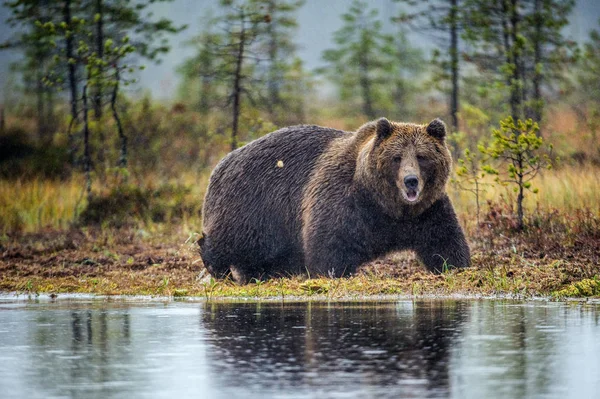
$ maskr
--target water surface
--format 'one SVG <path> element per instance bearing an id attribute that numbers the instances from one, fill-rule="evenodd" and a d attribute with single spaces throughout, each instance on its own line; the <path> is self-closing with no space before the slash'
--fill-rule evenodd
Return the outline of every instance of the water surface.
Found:
<path id="1" fill-rule="evenodd" d="M 0 398 L 111 398 L 122 397 L 157 398 L 190 397 L 213 398 L 396 398 L 401 397 L 510 398 L 595 398 L 600 390 L 600 305 L 479 300 L 475 301 L 319 302 L 284 303 L 278 302 L 179 302 L 94 300 L 21 301 L 0 299 Z"/>

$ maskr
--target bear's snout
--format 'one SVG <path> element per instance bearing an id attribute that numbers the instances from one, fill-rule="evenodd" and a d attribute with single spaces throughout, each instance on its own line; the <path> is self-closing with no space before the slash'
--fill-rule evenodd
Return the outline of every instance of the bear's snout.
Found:
<path id="1" fill-rule="evenodd" d="M 410 190 L 416 190 L 418 187 L 419 181 L 417 176 L 415 175 L 409 175 L 404 178 L 404 183 L 407 189 Z"/>
<path id="2" fill-rule="evenodd" d="M 402 194 L 405 200 L 411 203 L 416 203 L 419 199 L 420 195 L 420 180 L 418 175 L 412 173 L 405 176 L 402 180 L 404 185 L 401 189 Z"/>

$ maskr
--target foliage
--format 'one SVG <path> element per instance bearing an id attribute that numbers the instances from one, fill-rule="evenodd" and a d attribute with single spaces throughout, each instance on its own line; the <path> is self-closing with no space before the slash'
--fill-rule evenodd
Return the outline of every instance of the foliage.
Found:
<path id="1" fill-rule="evenodd" d="M 578 75 L 578 79 L 581 88 L 585 88 L 586 93 L 589 99 L 597 104 L 600 104 L 600 30 L 592 30 L 589 35 L 589 39 L 584 45 L 581 60 L 581 70 Z M 600 18 L 598 22 L 600 25 Z"/>
<path id="2" fill-rule="evenodd" d="M 473 153 L 469 148 L 465 149 L 463 157 L 458 159 L 458 166 L 455 170 L 456 177 L 450 181 L 460 190 L 469 192 L 475 197 L 476 211 L 476 217 L 477 225 L 480 225 L 480 205 L 482 197 L 488 184 L 484 181 L 486 174 L 483 168 L 483 164 L 482 153 L 478 151 Z"/>
<path id="3" fill-rule="evenodd" d="M 395 35 L 384 34 L 382 23 L 378 18 L 378 10 L 369 8 L 366 2 L 354 0 L 348 11 L 342 15 L 344 25 L 332 35 L 337 48 L 325 50 L 322 57 L 328 65 L 318 71 L 334 83 L 338 89 L 340 100 L 349 105 L 353 111 L 359 104 L 363 114 L 370 119 L 406 108 L 410 84 L 408 82 L 414 79 L 403 76 L 405 72 L 417 69 L 420 63 L 420 53 L 409 46 L 402 31 Z"/>
<path id="4" fill-rule="evenodd" d="M 575 43 L 566 39 L 563 32 L 574 4 L 574 0 L 465 0 L 463 11 L 465 28 L 464 37 L 471 49 L 466 55 L 466 59 L 474 65 L 478 70 L 486 72 L 486 85 L 505 93 L 503 101 L 495 106 L 509 105 L 503 112 L 509 113 L 515 120 L 523 117 L 531 118 L 540 124 L 543 113 L 544 101 L 543 90 L 551 88 L 564 74 L 566 68 L 573 63 L 575 54 Z"/>
<path id="5" fill-rule="evenodd" d="M 184 61 L 178 70 L 184 79 L 180 88 L 182 101 L 190 103 L 202 113 L 230 107 L 230 119 L 232 148 L 236 147 L 245 128 L 239 124 L 241 118 L 247 118 L 256 111 L 266 111 L 274 124 L 302 123 L 304 118 L 305 98 L 311 87 L 310 76 L 304 71 L 302 62 L 296 56 L 296 46 L 291 36 L 297 26 L 294 14 L 304 1 L 247 0 L 243 1 L 222 1 L 218 16 L 209 15 L 203 31 L 187 44 L 195 48 L 195 55 Z"/>
<path id="6" fill-rule="evenodd" d="M 300 123 L 303 112 L 302 104 L 296 104 L 296 108 L 285 112 L 290 102 L 298 102 L 302 97 L 302 87 L 298 88 L 293 84 L 286 86 L 286 78 L 294 77 L 302 83 L 303 74 L 289 74 L 295 68 L 302 67 L 302 63 L 296 55 L 297 46 L 293 38 L 298 26 L 295 14 L 304 4 L 306 0 L 250 0 L 250 3 L 258 7 L 265 15 L 266 23 L 259 25 L 261 39 L 257 51 L 261 56 L 266 55 L 267 67 L 262 67 L 257 71 L 267 88 L 266 102 L 268 110 L 273 122 L 277 122 L 281 119 L 283 123 L 287 123 L 290 118 L 281 118 L 287 114 Z"/>
<path id="7" fill-rule="evenodd" d="M 480 142 L 486 139 L 489 134 L 489 129 L 491 118 L 482 108 L 473 105 L 467 102 L 463 104 L 460 114 L 463 125 L 462 131 L 451 133 L 449 136 L 449 142 L 456 148 L 462 148 L 475 149 Z"/>
<path id="8" fill-rule="evenodd" d="M 113 0 L 67 0 L 63 2 L 50 2 L 38 0 L 14 0 L 6 3 L 12 13 L 7 22 L 22 29 L 16 38 L 5 43 L 3 47 L 21 47 L 26 55 L 25 64 L 36 70 L 34 80 L 24 75 L 25 80 L 32 80 L 49 93 L 59 93 L 68 88 L 70 98 L 71 120 L 68 128 L 69 148 L 73 165 L 77 163 L 81 140 L 87 143 L 91 140 L 89 136 L 98 133 L 100 142 L 96 150 L 99 163 L 103 166 L 105 138 L 101 122 L 93 132 L 83 116 L 93 104 L 96 121 L 101 119 L 103 107 L 110 105 L 121 142 L 120 166 L 126 165 L 126 137 L 120 125 L 119 111 L 116 103 L 119 96 L 119 87 L 133 81 L 126 73 L 132 74 L 139 68 L 133 68 L 133 53 L 151 60 L 155 60 L 170 49 L 165 36 L 180 31 L 186 27 L 177 27 L 165 18 L 156 20 L 148 9 L 151 4 L 170 0 L 117 1 Z M 84 166 L 87 170 L 94 164 L 88 147 L 84 144 Z M 38 115 L 44 107 L 39 99 Z M 45 107 L 54 110 L 55 106 L 53 102 Z M 71 133 L 80 127 L 82 133 Z M 39 89 L 39 95 L 42 100 L 44 92 Z M 45 142 L 53 140 L 51 135 Z"/>
<path id="9" fill-rule="evenodd" d="M 12 13 L 6 22 L 13 28 L 20 27 L 25 28 L 12 37 L 0 43 L 0 50 L 7 49 L 22 49 L 24 60 L 13 65 L 13 69 L 22 77 L 23 87 L 23 95 L 28 96 L 35 96 L 36 105 L 37 129 L 38 139 L 45 144 L 49 144 L 56 128 L 55 103 L 54 91 L 42 83 L 50 69 L 53 57 L 57 55 L 56 44 L 47 37 L 42 25 L 50 20 L 54 11 L 58 10 L 54 7 L 49 7 L 39 0 L 16 0 L 8 1 L 4 4 Z"/>
<path id="10" fill-rule="evenodd" d="M 218 19 L 212 17 L 206 18 L 205 30 L 185 44 L 194 48 L 195 55 L 185 60 L 178 68 L 178 73 L 182 76 L 179 97 L 183 99 L 188 99 L 188 104 L 192 104 L 198 111 L 204 115 L 211 111 L 219 108 L 226 104 L 227 89 L 220 78 L 219 59 L 215 55 L 218 47 L 222 45 L 223 36 L 214 32 L 214 27 Z"/>
<path id="11" fill-rule="evenodd" d="M 31 142 L 27 139 L 26 133 L 21 129 L 15 128 L 11 128 L 4 134 L 0 135 L 0 178 L 6 179 L 23 178 L 30 178 L 41 177 L 50 179 L 64 177 L 65 173 L 65 167 L 68 163 L 68 156 L 67 149 L 63 146 L 53 144 L 39 145 L 39 141 Z"/>
<path id="12" fill-rule="evenodd" d="M 225 92 L 226 105 L 231 105 L 231 150 L 237 149 L 238 145 L 239 122 L 244 98 L 254 103 L 256 95 L 260 95 L 260 91 L 255 89 L 254 80 L 257 54 L 256 47 L 262 32 L 260 24 L 269 23 L 269 19 L 265 14 L 256 4 L 233 0 L 221 0 L 223 14 L 212 22 L 222 33 L 218 34 L 204 33 L 203 38 L 207 41 L 203 45 L 203 51 L 209 52 L 200 56 L 204 58 L 212 57 L 209 71 L 202 71 L 213 76 L 215 81 L 221 84 Z"/>
<path id="13" fill-rule="evenodd" d="M 584 44 L 576 71 L 575 78 L 575 84 L 571 87 L 572 91 L 571 106 L 575 112 L 580 122 L 583 123 L 588 132 L 586 141 L 590 144 L 587 149 L 596 160 L 600 162 L 600 144 L 599 140 L 600 124 L 600 30 L 592 30 L 589 36 L 589 40 Z"/>
<path id="14" fill-rule="evenodd" d="M 512 117 L 508 117 L 500 122 L 500 129 L 492 130 L 492 140 L 489 147 L 479 146 L 479 151 L 493 159 L 499 160 L 505 168 L 500 176 L 501 170 L 489 164 L 483 166 L 484 171 L 490 174 L 498 176 L 497 182 L 513 185 L 513 190 L 517 195 L 517 205 L 518 229 L 524 228 L 523 202 L 526 190 L 537 193 L 538 189 L 533 187 L 531 182 L 543 167 L 550 169 L 552 165 L 550 156 L 542 151 L 543 139 L 536 134 L 539 128 L 537 123 L 530 119 L 524 122 L 520 120 L 514 121 Z"/>
<path id="15" fill-rule="evenodd" d="M 200 212 L 198 201 L 190 196 L 191 190 L 185 186 L 163 185 L 156 188 L 151 187 L 144 189 L 136 185 L 120 185 L 103 195 L 93 196 L 80 215 L 79 223 L 83 225 L 101 225 L 107 227 L 115 227 L 134 226 L 141 223 L 146 225 L 150 223 L 172 223 L 180 220 L 185 216 Z"/>
<path id="16" fill-rule="evenodd" d="M 458 114 L 459 110 L 460 67 L 461 61 L 460 56 L 460 35 L 463 29 L 462 0 L 428 0 L 418 2 L 414 0 L 394 0 L 397 2 L 411 7 L 411 13 L 402 11 L 398 16 L 392 19 L 395 23 L 407 24 L 415 31 L 420 33 L 425 32 L 434 37 L 437 46 L 433 51 L 431 62 L 432 69 L 430 79 L 432 86 L 437 90 L 448 95 L 448 114 L 451 119 L 451 123 L 453 134 L 459 130 Z M 457 145 L 454 150 L 458 150 Z"/>

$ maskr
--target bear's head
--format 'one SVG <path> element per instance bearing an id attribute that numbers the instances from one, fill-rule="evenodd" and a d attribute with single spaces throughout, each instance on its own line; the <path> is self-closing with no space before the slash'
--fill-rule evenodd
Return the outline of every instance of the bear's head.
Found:
<path id="1" fill-rule="evenodd" d="M 446 144 L 446 126 L 439 118 L 426 125 L 390 122 L 383 117 L 377 121 L 368 123 L 359 129 L 357 135 L 359 142 L 357 165 L 355 178 L 391 216 L 399 217 L 420 214 L 444 194 L 452 163 L 450 152 Z"/>

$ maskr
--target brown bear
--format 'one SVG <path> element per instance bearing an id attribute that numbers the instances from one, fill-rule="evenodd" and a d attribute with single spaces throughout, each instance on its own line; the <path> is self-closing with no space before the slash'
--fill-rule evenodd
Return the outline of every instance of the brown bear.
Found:
<path id="1" fill-rule="evenodd" d="M 437 118 L 427 125 L 391 122 L 383 118 L 366 124 L 354 133 L 316 126 L 303 125 L 280 129 L 231 152 L 216 167 L 211 175 L 203 207 L 203 235 L 199 241 L 201 257 L 207 270 L 216 278 L 230 276 L 239 283 L 272 276 L 308 273 L 309 277 L 324 276 L 338 277 L 352 275 L 360 265 L 393 251 L 410 249 L 415 251 L 428 270 L 439 273 L 446 268 L 469 266 L 470 260 L 469 248 L 445 189 L 451 166 L 451 157 L 445 141 L 446 129 L 443 122 Z"/>

